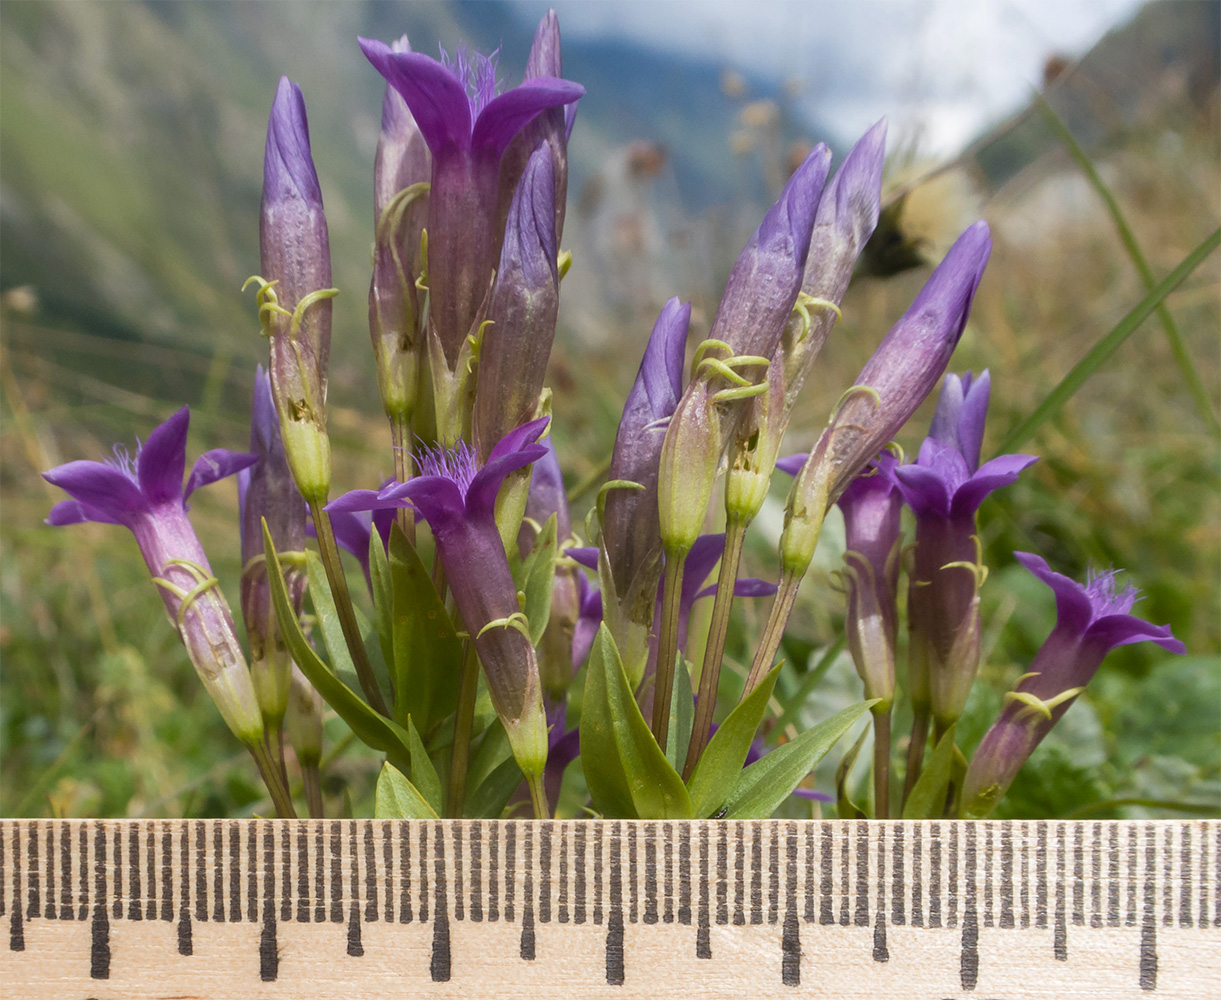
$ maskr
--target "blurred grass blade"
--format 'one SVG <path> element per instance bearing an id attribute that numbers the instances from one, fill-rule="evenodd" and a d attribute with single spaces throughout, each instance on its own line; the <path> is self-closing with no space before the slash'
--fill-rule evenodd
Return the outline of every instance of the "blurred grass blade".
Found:
<path id="1" fill-rule="evenodd" d="M 805 673 L 797 689 L 791 694 L 781 698 L 783 709 L 774 726 L 776 730 L 783 731 L 785 727 L 798 721 L 797 714 L 805 704 L 811 694 L 839 655 L 846 648 L 846 637 L 841 635 L 823 654 L 816 665 Z"/>
<path id="2" fill-rule="evenodd" d="M 1006 453 L 1018 450 L 1039 428 L 1059 411 L 1067 400 L 1096 372 L 1171 292 L 1177 288 L 1221 242 L 1221 228 L 1218 228 L 1194 250 L 1105 336 L 1074 367 L 1034 411 L 1000 446 L 997 453 Z"/>
<path id="3" fill-rule="evenodd" d="M 1156 279 L 1117 201 L 1098 171 L 1088 154 L 1077 141 L 1069 128 L 1041 94 L 1036 93 L 1035 100 L 1043 115 L 1066 149 L 1081 169 L 1107 208 L 1120 237 L 1147 290 L 1152 290 L 1156 284 Z M 1177 325 L 1163 301 L 1157 305 L 1156 310 L 1183 378 L 1212 434 L 1221 438 L 1221 425 L 1207 391 L 1188 354 Z"/>

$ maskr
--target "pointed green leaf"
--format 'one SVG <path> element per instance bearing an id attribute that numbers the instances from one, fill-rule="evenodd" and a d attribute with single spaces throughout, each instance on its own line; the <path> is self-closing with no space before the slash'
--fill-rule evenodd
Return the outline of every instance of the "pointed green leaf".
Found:
<path id="1" fill-rule="evenodd" d="M 501 761 L 478 785 L 472 793 L 467 796 L 465 815 L 469 818 L 499 818 L 513 793 L 521 786 L 523 775 L 515 759 L 511 755 L 506 759 Z"/>
<path id="2" fill-rule="evenodd" d="M 389 565 L 393 593 L 391 627 L 393 650 L 391 670 L 396 695 L 395 720 L 404 726 L 409 715 L 425 733 L 442 719 L 453 712 L 456 704 L 462 653 L 455 629 L 420 557 L 396 523 L 391 527 Z"/>
<path id="3" fill-rule="evenodd" d="M 742 771 L 740 780 L 724 807 L 726 818 L 767 818 L 784 801 L 831 748 L 877 700 L 870 700 L 848 708 L 815 727 L 800 734 L 792 741 L 772 751 Z"/>
<path id="4" fill-rule="evenodd" d="M 432 809 L 439 814 L 442 809 L 442 788 L 435 768 L 413 722 L 409 717 L 407 729 L 411 762 L 411 777 L 416 787 Z"/>
<path id="5" fill-rule="evenodd" d="M 524 612 L 527 618 L 532 645 L 537 646 L 541 640 L 549 619 L 553 594 L 556 558 L 558 553 L 557 536 L 557 515 L 552 514 L 534 542 L 524 586 L 525 600 Z"/>
<path id="6" fill-rule="evenodd" d="M 339 616 L 334 604 L 324 566 L 317 552 L 307 549 L 305 555 L 308 578 L 309 596 L 314 608 L 316 622 L 333 669 L 338 673 L 355 674 L 355 669 L 343 632 Z"/>
<path id="7" fill-rule="evenodd" d="M 676 666 L 672 690 L 670 720 L 666 751 L 667 759 L 676 770 L 680 769 L 685 761 L 688 745 L 690 740 L 694 714 L 694 696 L 690 676 L 689 664 L 679 655 Z M 695 812 L 696 817 L 702 814 Z"/>
<path id="8" fill-rule="evenodd" d="M 839 819 L 862 819 L 867 818 L 865 811 L 851 801 L 850 794 L 847 787 L 849 776 L 870 731 L 866 726 L 840 763 L 836 772 L 837 811 Z"/>
<path id="9" fill-rule="evenodd" d="M 403 729 L 371 708 L 322 661 L 309 643 L 291 606 L 273 541 L 264 524 L 264 541 L 271 594 L 281 632 L 295 662 L 327 703 L 340 715 L 360 740 L 373 748 L 385 752 L 394 763 L 404 769 L 410 769 L 409 736 Z"/>
<path id="10" fill-rule="evenodd" d="M 619 653 L 605 623 L 599 629 L 590 658 L 583 703 L 580 736 L 582 766 L 594 805 L 603 815 L 626 818 L 690 818 L 690 799 L 680 776 L 658 746 L 628 686 Z"/>
<path id="11" fill-rule="evenodd" d="M 741 701 L 719 727 L 706 747 L 693 773 L 688 787 L 692 802 L 693 815 L 698 818 L 707 817 L 718 811 L 730 795 L 738 781 L 752 742 L 765 712 L 780 670 L 778 666 L 771 670 L 750 695 Z"/>
<path id="12" fill-rule="evenodd" d="M 951 726 L 937 744 L 926 765 L 921 772 L 904 806 L 902 814 L 903 819 L 917 819 L 936 818 L 942 815 L 950 782 L 955 749 L 954 738 L 955 726 Z"/>
<path id="13" fill-rule="evenodd" d="M 404 774 L 387 761 L 383 766 L 376 785 L 375 802 L 375 819 L 437 819 L 438 815 L 417 789 Z"/>
<path id="14" fill-rule="evenodd" d="M 370 577 L 375 613 L 374 618 L 385 664 L 393 663 L 393 636 L 392 629 L 393 607 L 393 591 L 387 555 L 379 534 L 376 530 L 372 530 L 370 536 L 369 557 Z"/>

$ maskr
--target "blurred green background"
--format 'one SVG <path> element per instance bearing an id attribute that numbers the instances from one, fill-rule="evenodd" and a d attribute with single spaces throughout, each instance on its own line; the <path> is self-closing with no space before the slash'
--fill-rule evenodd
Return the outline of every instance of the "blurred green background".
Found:
<path id="1" fill-rule="evenodd" d="M 373 165 L 381 85 L 351 42 L 356 34 L 392 39 L 406 29 L 423 52 L 464 37 L 483 48 L 503 44 L 502 76 L 519 79 L 532 29 L 500 4 L 0 3 L 0 815 L 243 816 L 264 808 L 253 770 L 202 692 L 126 531 L 95 525 L 53 530 L 41 522 L 58 495 L 37 473 L 72 458 L 106 458 L 114 441 L 132 443 L 184 402 L 192 405 L 191 456 L 211 447 L 245 447 L 253 369 L 265 348 L 243 280 L 258 270 L 257 228 L 265 116 L 280 73 L 302 84 L 327 208 L 337 287 L 330 408 L 337 491 L 378 482 L 392 467 L 365 332 Z M 1090 689 L 1017 780 L 1000 816 L 1174 816 L 1221 813 L 1221 451 L 1156 318 L 1150 318 L 1024 449 L 1043 456 L 1018 484 L 984 504 L 980 525 L 991 575 L 985 589 L 985 665 L 959 735 L 972 747 L 1055 621 L 1051 594 L 1012 561 L 1013 549 L 1034 551 L 1079 580 L 1089 567 L 1123 567 L 1144 595 L 1137 612 L 1172 627 L 1190 651 L 1178 659 L 1145 644 L 1112 653 Z M 742 68 L 589 41 L 565 47 L 566 74 L 588 86 L 572 145 L 573 178 L 565 243 L 574 252 L 549 381 L 555 392 L 555 438 L 570 484 L 582 483 L 608 457 L 621 404 L 658 307 L 672 293 L 694 301 L 693 342 L 708 328 L 726 272 L 795 154 L 823 138 L 841 155 L 853 139 L 815 128 L 786 92 Z M 992 226 L 996 249 L 952 370 L 991 368 L 994 390 L 985 458 L 1146 292 L 1101 199 L 1034 106 L 984 133 L 954 162 L 931 161 L 893 141 L 888 191 L 896 198 L 890 249 L 900 242 L 914 261 L 935 261 L 962 227 L 982 215 Z M 1159 280 L 1217 227 L 1221 214 L 1217 4 L 1152 3 L 1080 60 L 1047 60 L 1046 97 L 1084 144 Z M 928 275 L 927 262 L 893 275 L 881 264 L 855 282 L 790 435 L 793 451 L 811 443 L 832 404 Z M 1166 301 L 1212 413 L 1221 405 L 1221 256 L 1214 254 Z M 843 603 L 829 581 L 843 551 L 832 524 L 786 638 L 785 701 L 839 636 Z M 194 497 L 192 518 L 232 603 L 240 569 L 235 487 L 228 481 Z M 327 766 L 328 808 L 369 813 L 378 759 L 350 745 Z M 816 721 L 861 696 L 849 661 L 835 656 L 798 719 Z M 783 498 L 780 485 L 753 534 L 749 570 L 772 579 Z M 741 673 L 764 608 L 746 605 L 730 640 L 730 686 Z M 929 422 L 927 406 L 899 438 L 913 454 Z M 345 731 L 329 720 L 331 748 Z"/>

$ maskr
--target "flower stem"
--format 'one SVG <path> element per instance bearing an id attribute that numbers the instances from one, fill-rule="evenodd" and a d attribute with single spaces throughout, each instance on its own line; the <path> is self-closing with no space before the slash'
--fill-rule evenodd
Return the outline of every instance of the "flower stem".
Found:
<path id="1" fill-rule="evenodd" d="M 329 516 L 319 501 L 311 501 L 310 505 L 322 559 L 342 629 L 361 687 L 373 708 L 384 716 L 390 716 L 389 711 L 372 670 L 355 615 Z"/>
<path id="2" fill-rule="evenodd" d="M 527 777 L 527 783 L 530 793 L 535 819 L 550 819 L 550 813 L 544 785 L 544 776 L 542 772 Z"/>
<path id="3" fill-rule="evenodd" d="M 310 819 L 323 819 L 323 802 L 320 781 L 320 768 L 318 764 L 302 766 L 302 780 Z"/>
<path id="4" fill-rule="evenodd" d="M 683 771 L 683 780 L 689 780 L 708 741 L 708 735 L 714 712 L 735 584 L 747 525 L 739 519 L 731 519 L 727 526 L 708 638 L 701 669 L 699 688 L 689 747 Z"/>
<path id="5" fill-rule="evenodd" d="M 794 573 L 786 571 L 782 575 L 779 588 L 774 598 L 770 613 L 747 679 L 742 695 L 743 699 L 752 692 L 764 678 L 771 667 L 793 607 L 801 578 Z"/>
<path id="6" fill-rule="evenodd" d="M 888 705 L 884 711 L 876 707 L 872 711 L 874 730 L 874 777 L 875 819 L 889 819 L 890 756 L 891 744 L 891 710 Z"/>
<path id="7" fill-rule="evenodd" d="M 662 618 L 658 641 L 652 720 L 652 730 L 659 747 L 665 748 L 667 739 L 677 643 L 682 584 L 687 551 L 666 553 L 662 606 Z"/>
<path id="8" fill-rule="evenodd" d="M 907 759 L 907 771 L 904 785 L 903 804 L 905 805 L 910 794 L 919 776 L 922 766 L 925 748 L 927 742 L 930 713 L 928 709 L 917 709 L 913 721 Z"/>
<path id="9" fill-rule="evenodd" d="M 411 430 L 409 418 L 402 414 L 396 414 L 390 418 L 395 469 L 395 479 L 401 483 L 407 482 L 414 473 L 414 466 L 411 441 Z M 416 541 L 414 509 L 410 507 L 401 507 L 395 512 L 398 524 L 413 547 Z"/>
<path id="10" fill-rule="evenodd" d="M 247 745 L 270 795 L 278 817 L 286 819 L 297 818 L 284 776 L 276 762 L 272 759 L 272 755 L 266 739 L 257 743 L 251 743 Z"/>
<path id="11" fill-rule="evenodd" d="M 448 815 L 454 818 L 461 818 L 464 810 L 470 744 L 478 685 L 479 662 L 473 641 L 466 640 L 460 677 L 453 743 L 451 757 Z"/>

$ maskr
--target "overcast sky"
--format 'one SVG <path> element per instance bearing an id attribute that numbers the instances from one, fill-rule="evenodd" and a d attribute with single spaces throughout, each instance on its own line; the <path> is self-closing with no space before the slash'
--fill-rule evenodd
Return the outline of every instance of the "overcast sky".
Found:
<path id="1" fill-rule="evenodd" d="M 654 47 L 704 55 L 731 68 L 800 84 L 800 105 L 845 137 L 857 134 L 878 118 L 887 114 L 895 138 L 917 139 L 924 153 L 954 155 L 986 126 L 1024 104 L 1049 54 L 1082 55 L 1110 28 L 1130 19 L 1142 0 L 549 0 L 512 0 L 524 16 L 536 21 L 549 6 L 556 7 L 565 38 L 621 37 Z"/>

